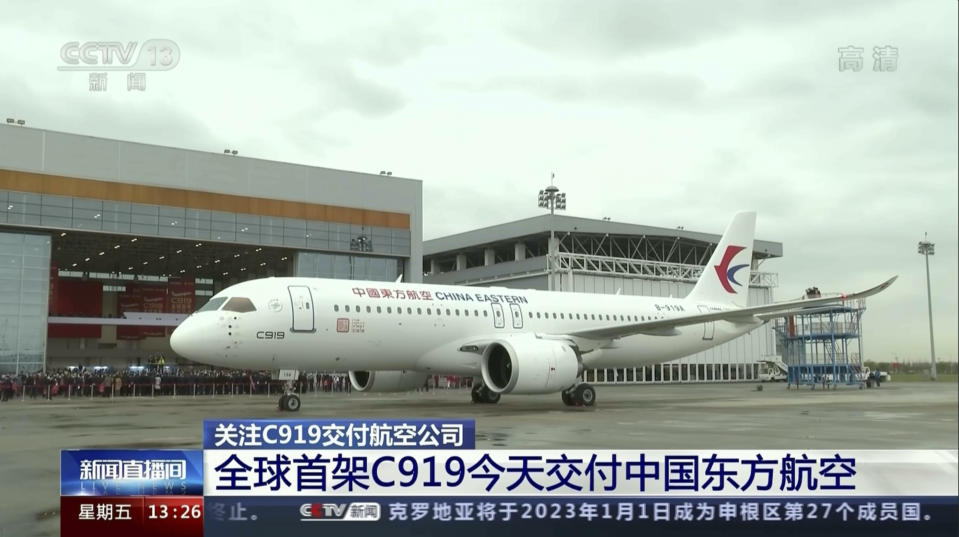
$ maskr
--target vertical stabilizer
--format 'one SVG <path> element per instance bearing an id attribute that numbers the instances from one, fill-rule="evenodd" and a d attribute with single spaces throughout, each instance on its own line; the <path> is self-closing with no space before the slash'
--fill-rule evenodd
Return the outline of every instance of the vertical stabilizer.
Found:
<path id="1" fill-rule="evenodd" d="M 727 227 L 715 250 L 710 258 L 694 288 L 686 298 L 691 301 L 729 303 L 742 307 L 747 305 L 755 227 L 756 212 L 737 212 Z"/>

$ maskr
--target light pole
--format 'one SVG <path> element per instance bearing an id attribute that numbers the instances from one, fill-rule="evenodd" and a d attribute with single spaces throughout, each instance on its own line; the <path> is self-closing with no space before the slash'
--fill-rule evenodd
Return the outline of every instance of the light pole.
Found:
<path id="1" fill-rule="evenodd" d="M 554 238 L 554 230 L 553 217 L 556 210 L 566 210 L 566 194 L 559 191 L 558 187 L 552 185 L 555 174 L 551 174 L 551 184 L 544 189 L 539 191 L 538 202 L 538 207 L 543 208 L 548 208 L 550 212 L 549 229 L 550 227 L 550 236 L 548 244 L 547 263 L 548 290 L 553 290 L 553 265 L 552 258 L 554 254 L 553 250 Z"/>
<path id="2" fill-rule="evenodd" d="M 929 256 L 935 254 L 935 244 L 927 240 L 929 235 L 926 233 L 923 241 L 918 242 L 918 253 L 925 256 L 927 283 L 927 293 L 929 321 L 931 364 L 930 375 L 930 379 L 935 381 L 937 377 L 936 369 L 935 352 L 931 298 L 931 290 L 929 266 Z"/>

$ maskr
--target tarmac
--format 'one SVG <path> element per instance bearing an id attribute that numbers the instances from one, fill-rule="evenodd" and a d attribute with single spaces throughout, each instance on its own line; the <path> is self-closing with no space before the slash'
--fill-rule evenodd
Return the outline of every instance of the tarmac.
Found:
<path id="1" fill-rule="evenodd" d="M 307 394 L 302 397 L 302 410 L 294 415 L 276 410 L 276 396 L 190 396 L 146 398 L 85 398 L 0 402 L 0 537 L 59 535 L 59 449 L 71 448 L 200 448 L 204 418 L 476 418 L 476 447 L 498 449 L 616 448 L 628 449 L 959 449 L 959 387 L 956 383 L 890 382 L 877 389 L 838 388 L 834 390 L 787 389 L 785 385 L 749 383 L 597 386 L 597 407 L 565 408 L 558 394 L 538 396 L 504 396 L 498 405 L 471 405 L 468 389 L 394 394 Z"/>

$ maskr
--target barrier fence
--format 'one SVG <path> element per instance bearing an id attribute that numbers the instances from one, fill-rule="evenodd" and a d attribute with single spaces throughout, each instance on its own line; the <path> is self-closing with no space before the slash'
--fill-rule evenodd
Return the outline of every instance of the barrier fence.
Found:
<path id="1" fill-rule="evenodd" d="M 41 383 L 28 384 L 8 381 L 0 385 L 0 401 L 43 399 L 47 400 L 84 398 L 88 399 L 101 398 L 211 397 L 224 396 L 232 397 L 262 395 L 281 395 L 287 382 L 273 379 L 263 380 L 224 379 L 195 381 L 167 381 L 161 378 L 160 382 L 116 382 L 107 380 L 96 382 Z M 328 393 L 351 393 L 352 387 L 347 376 L 337 376 L 317 377 L 315 381 L 311 379 L 293 382 L 294 391 L 300 395 Z M 441 384 L 448 389 L 469 385 L 463 382 Z M 436 389 L 432 382 L 423 389 Z"/>
<path id="2" fill-rule="evenodd" d="M 0 401 L 39 399 L 111 398 L 199 397 L 273 395 L 282 393 L 285 381 L 272 381 L 256 383 L 242 382 L 189 382 L 133 383 L 127 382 L 117 386 L 114 382 L 24 385 L 13 383 L 0 388 Z M 294 390 L 301 395 L 311 393 L 348 393 L 352 390 L 347 378 L 345 382 L 335 383 L 325 386 L 308 383 L 294 383 Z"/>

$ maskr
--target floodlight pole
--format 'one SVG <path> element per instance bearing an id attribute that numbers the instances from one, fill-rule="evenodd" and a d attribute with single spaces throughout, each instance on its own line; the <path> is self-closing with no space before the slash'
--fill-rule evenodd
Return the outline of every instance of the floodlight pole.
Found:
<path id="1" fill-rule="evenodd" d="M 931 299 L 931 286 L 930 279 L 929 256 L 935 254 L 935 245 L 927 240 L 927 234 L 925 234 L 925 239 L 918 244 L 918 253 L 924 255 L 925 259 L 927 282 L 927 293 L 930 339 L 930 357 L 931 363 L 930 376 L 930 380 L 935 381 L 937 377 L 933 325 L 933 321 Z"/>
<path id="2" fill-rule="evenodd" d="M 555 263 L 552 258 L 554 253 L 552 246 L 555 240 L 554 217 L 556 209 L 565 210 L 565 194 L 560 192 L 558 188 L 553 183 L 553 179 L 556 175 L 551 173 L 551 184 L 547 187 L 539 192 L 538 206 L 542 208 L 548 208 L 550 212 L 549 225 L 550 233 L 547 250 L 547 266 L 548 290 L 553 291 L 553 276 Z"/>

